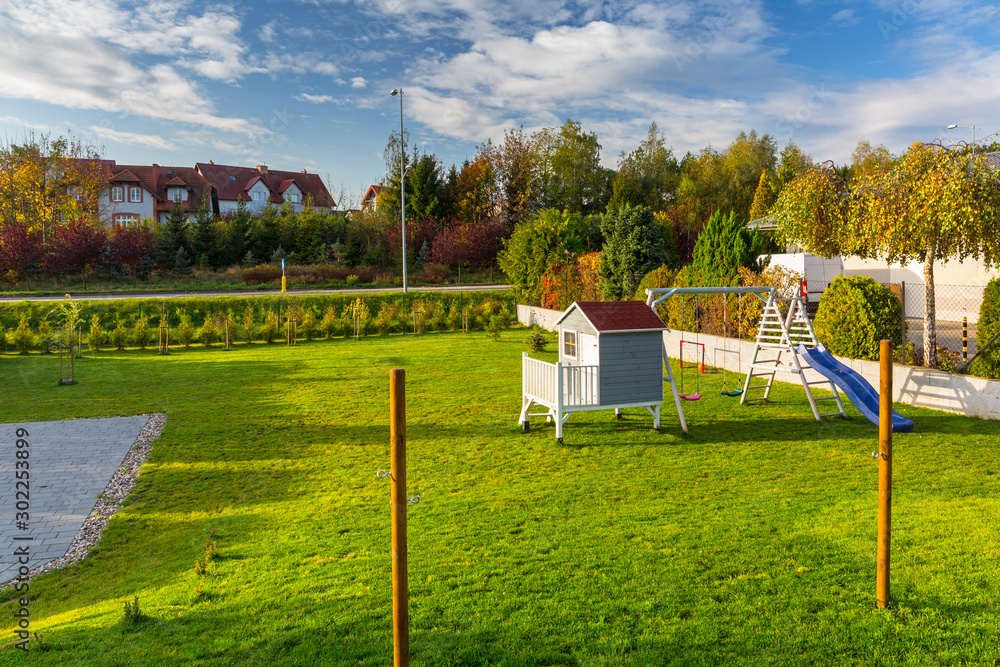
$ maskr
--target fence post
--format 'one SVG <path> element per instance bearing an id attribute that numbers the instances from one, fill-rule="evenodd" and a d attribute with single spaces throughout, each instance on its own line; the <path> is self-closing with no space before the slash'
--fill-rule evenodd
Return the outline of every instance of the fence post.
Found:
<path id="1" fill-rule="evenodd" d="M 409 667 L 408 599 L 406 519 L 407 498 L 406 493 L 406 466 L 405 369 L 398 368 L 390 370 L 390 439 L 391 459 L 392 559 L 394 658 L 394 667 Z"/>
<path id="2" fill-rule="evenodd" d="M 891 503 L 892 487 L 892 357 L 892 341 L 882 340 L 880 344 L 880 384 L 879 425 L 879 449 L 876 455 L 879 460 L 878 531 L 877 546 L 877 572 L 876 603 L 878 608 L 887 608 L 890 604 Z"/>
<path id="3" fill-rule="evenodd" d="M 902 338 L 900 355 L 901 353 L 901 363 L 906 363 L 907 337 L 906 307 L 905 300 L 905 281 L 901 281 L 900 286 L 901 316 L 901 322 Z"/>
<path id="4" fill-rule="evenodd" d="M 967 362 L 968 342 L 968 323 L 967 316 L 963 317 L 962 336 L 962 356 L 963 368 Z"/>

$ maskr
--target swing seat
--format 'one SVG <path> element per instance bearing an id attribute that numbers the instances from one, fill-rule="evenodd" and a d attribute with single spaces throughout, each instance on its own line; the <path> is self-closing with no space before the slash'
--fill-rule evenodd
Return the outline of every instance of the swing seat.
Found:
<path id="1" fill-rule="evenodd" d="M 679 393 L 678 396 L 683 399 L 689 401 L 696 401 L 701 399 L 701 395 L 697 393 L 693 395 L 689 396 Z"/>
<path id="2" fill-rule="evenodd" d="M 738 388 L 731 391 L 720 391 L 721 395 L 734 397 L 742 394 L 743 390 Z"/>

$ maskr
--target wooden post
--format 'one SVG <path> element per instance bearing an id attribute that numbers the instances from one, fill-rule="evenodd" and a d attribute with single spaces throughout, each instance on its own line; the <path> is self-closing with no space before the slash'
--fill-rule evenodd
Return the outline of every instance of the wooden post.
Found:
<path id="1" fill-rule="evenodd" d="M 876 602 L 878 608 L 888 608 L 891 602 L 890 591 L 891 517 L 892 473 L 892 369 L 893 344 L 888 340 L 882 340 L 880 344 L 880 395 L 879 428 L 879 483 L 877 561 L 877 581 Z"/>
<path id="2" fill-rule="evenodd" d="M 230 350 L 230 336 L 229 321 L 228 316 L 225 322 L 226 349 L 226 350 Z"/>
<path id="3" fill-rule="evenodd" d="M 394 660 L 394 667 L 408 667 L 409 662 L 408 597 L 406 519 L 407 498 L 406 493 L 406 466 L 405 373 L 404 369 L 397 368 L 390 371 L 390 431 L 391 465 L 392 557 Z"/>

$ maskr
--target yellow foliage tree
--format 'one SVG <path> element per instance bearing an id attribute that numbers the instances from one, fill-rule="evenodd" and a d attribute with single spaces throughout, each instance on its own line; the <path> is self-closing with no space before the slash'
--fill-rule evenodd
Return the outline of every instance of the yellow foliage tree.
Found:
<path id="1" fill-rule="evenodd" d="M 810 252 L 828 257 L 837 254 L 882 259 L 888 263 L 922 261 L 925 286 L 924 365 L 937 366 L 933 267 L 937 258 L 960 259 L 978 255 L 989 265 L 1000 266 L 1000 182 L 981 154 L 956 152 L 939 145 L 916 143 L 903 155 L 889 164 L 857 174 L 850 184 L 844 182 L 828 164 L 803 174 L 784 189 L 773 211 L 782 233 L 799 242 Z"/>

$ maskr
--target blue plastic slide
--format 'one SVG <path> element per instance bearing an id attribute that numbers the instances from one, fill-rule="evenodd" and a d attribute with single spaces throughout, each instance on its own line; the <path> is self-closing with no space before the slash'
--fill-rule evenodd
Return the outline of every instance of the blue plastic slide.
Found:
<path id="1" fill-rule="evenodd" d="M 810 349 L 800 344 L 797 349 L 798 354 L 805 359 L 812 368 L 833 382 L 865 416 L 868 420 L 877 425 L 879 421 L 879 395 L 863 376 L 834 358 L 823 345 L 819 344 L 816 348 Z M 915 423 L 893 411 L 892 424 L 892 431 L 896 433 L 911 433 Z"/>

